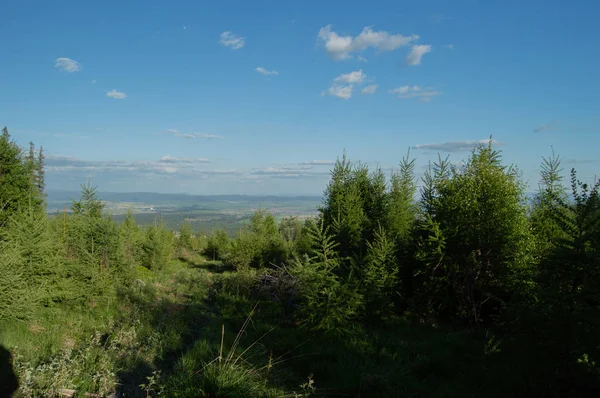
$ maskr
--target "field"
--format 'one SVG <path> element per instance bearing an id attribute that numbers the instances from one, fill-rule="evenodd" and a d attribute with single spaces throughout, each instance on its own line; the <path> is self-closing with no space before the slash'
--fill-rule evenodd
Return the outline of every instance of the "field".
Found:
<path id="1" fill-rule="evenodd" d="M 256 210 L 263 209 L 274 215 L 277 221 L 283 218 L 292 216 L 301 219 L 316 216 L 317 208 L 321 203 L 321 197 L 315 196 L 258 196 L 236 195 L 196 195 L 145 193 L 117 193 L 101 192 L 97 195 L 105 204 L 105 208 L 113 217 L 115 221 L 122 222 L 128 210 L 132 211 L 137 224 L 142 226 L 152 224 L 157 218 L 161 218 L 169 229 L 177 229 L 185 222 L 189 222 L 193 230 L 208 232 L 217 228 L 226 229 L 230 235 L 235 234 Z M 54 191 L 50 190 L 47 197 L 49 214 L 65 210 L 69 211 L 73 200 L 78 200 L 80 193 L 69 191 Z"/>

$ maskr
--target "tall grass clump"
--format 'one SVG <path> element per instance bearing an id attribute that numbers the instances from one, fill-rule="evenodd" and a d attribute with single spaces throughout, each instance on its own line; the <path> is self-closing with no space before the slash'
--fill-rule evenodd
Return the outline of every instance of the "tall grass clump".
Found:
<path id="1" fill-rule="evenodd" d="M 269 332 L 265 333 L 245 348 L 241 348 L 241 341 L 251 323 L 256 307 L 256 305 L 246 319 L 227 350 L 226 345 L 226 338 L 224 324 L 221 329 L 220 344 L 216 347 L 218 351 L 213 350 L 206 340 L 198 341 L 192 349 L 178 360 L 175 373 L 165 382 L 165 391 L 169 391 L 173 396 L 184 397 L 226 397 L 239 398 L 252 396 L 259 397 L 276 397 L 287 396 L 283 390 L 274 386 L 270 379 L 270 373 L 273 367 L 277 365 L 281 359 L 270 356 L 264 364 L 255 364 L 255 356 L 267 354 L 261 348 L 261 340 L 267 336 Z"/>

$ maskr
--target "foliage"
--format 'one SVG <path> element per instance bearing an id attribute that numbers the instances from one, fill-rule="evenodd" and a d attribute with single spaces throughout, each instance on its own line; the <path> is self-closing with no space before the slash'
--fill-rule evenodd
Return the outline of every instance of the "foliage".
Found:
<path id="1" fill-rule="evenodd" d="M 536 246 L 534 254 L 538 262 L 543 261 L 542 259 L 552 252 L 559 239 L 565 237 L 560 228 L 553 219 L 553 204 L 556 200 L 567 201 L 567 191 L 562 183 L 563 179 L 561 172 L 564 170 L 561 168 L 560 157 L 552 151 L 552 156 L 547 158 L 542 159 L 540 175 L 541 179 L 538 191 L 533 198 L 530 219 L 534 234 Z"/>
<path id="2" fill-rule="evenodd" d="M 222 229 L 215 229 L 208 237 L 205 248 L 203 253 L 208 257 L 213 260 L 225 260 L 230 251 L 230 245 L 231 245 L 229 237 L 226 231 Z"/>
<path id="3" fill-rule="evenodd" d="M 392 239 L 389 238 L 384 228 L 380 226 L 376 231 L 373 242 L 368 242 L 362 281 L 362 289 L 365 301 L 365 315 L 367 319 L 375 320 L 392 312 L 392 300 L 397 287 L 398 267 L 396 260 L 396 247 Z"/>
<path id="4" fill-rule="evenodd" d="M 299 233 L 296 237 L 294 242 L 292 251 L 295 255 L 299 256 L 303 256 L 310 253 L 311 249 L 311 242 L 310 231 L 316 227 L 316 220 L 312 218 L 307 218 L 302 225 Z"/>
<path id="5" fill-rule="evenodd" d="M 194 234 L 190 223 L 187 221 L 182 223 L 178 232 L 177 244 L 177 248 L 184 251 L 189 251 L 193 250 L 194 246 Z"/>
<path id="6" fill-rule="evenodd" d="M 24 155 L 23 151 L 12 139 L 6 127 L 4 127 L 0 136 L 0 229 L 4 226 L 15 212 L 32 204 L 36 207 L 43 207 L 42 192 L 39 188 L 43 188 L 43 157 L 40 150 L 40 155 L 39 159 L 32 158 L 34 149 L 32 145 L 31 150 L 31 154 L 29 158 Z"/>
<path id="7" fill-rule="evenodd" d="M 19 392 L 24 396 L 53 395 L 64 389 L 81 389 L 85 391 L 94 391 L 105 396 L 111 393 L 115 389 L 117 382 L 115 369 L 111 365 L 110 350 L 117 348 L 113 346 L 104 347 L 101 333 L 96 333 L 88 339 L 86 346 L 65 349 L 57 355 L 47 359 L 44 363 L 36 365 L 25 361 L 17 350 L 15 357 L 15 369 L 21 376 Z"/>
<path id="8" fill-rule="evenodd" d="M 88 217 L 90 219 L 99 218 L 102 216 L 102 212 L 104 208 L 104 203 L 97 198 L 97 188 L 91 186 L 91 182 L 88 181 L 88 185 L 81 185 L 81 196 L 79 201 L 73 201 L 71 209 L 74 214 Z"/>
<path id="9" fill-rule="evenodd" d="M 78 278 L 83 280 L 90 285 L 86 292 L 90 297 L 101 296 L 104 289 L 111 291 L 116 284 L 128 283 L 131 278 L 132 266 L 125 259 L 125 249 L 118 225 L 108 216 L 102 214 L 104 205 L 97 197 L 96 189 L 88 183 L 87 187 L 83 184 L 80 201 L 74 201 L 72 206 L 73 216 L 65 220 L 65 238 L 67 261 L 73 271 L 79 274 Z"/>
<path id="10" fill-rule="evenodd" d="M 0 244 L 0 320 L 4 320 L 10 318 L 22 319 L 31 317 L 41 300 L 40 294 L 38 289 L 32 289 L 24 270 L 25 266 L 25 262 L 16 248 L 9 248 L 4 244 Z"/>
<path id="11" fill-rule="evenodd" d="M 394 239 L 401 242 L 406 245 L 415 220 L 416 212 L 415 196 L 417 188 L 414 175 L 415 159 L 410 160 L 410 151 L 401 161 L 399 170 L 391 175 L 390 185 L 389 200 L 386 219 L 388 227 Z"/>
<path id="12" fill-rule="evenodd" d="M 28 282 L 28 290 L 32 297 L 35 297 L 45 305 L 64 299 L 68 282 L 65 282 L 66 273 L 64 265 L 60 255 L 60 248 L 59 243 L 52 239 L 47 216 L 41 208 L 31 205 L 20 210 L 10 219 L 5 232 L 5 246 L 7 250 L 12 249 L 16 251 L 22 264 L 19 272 Z"/>
<path id="13" fill-rule="evenodd" d="M 163 222 L 155 223 L 156 224 L 147 227 L 145 231 L 145 239 L 142 248 L 143 253 L 142 258 L 142 265 L 143 265 L 150 269 L 162 269 L 172 256 L 174 244 L 174 237 L 173 232 L 165 228 Z"/>
<path id="14" fill-rule="evenodd" d="M 365 207 L 367 198 L 364 197 L 369 191 L 368 169 L 363 166 L 353 170 L 345 153 L 342 159 L 338 159 L 332 172 L 332 177 L 324 194 L 324 205 L 320 210 L 322 214 L 322 218 L 325 226 L 330 228 L 335 240 L 338 244 L 339 253 L 342 259 L 353 258 L 359 262 L 364 252 L 363 230 L 368 221 Z M 347 274 L 351 271 L 345 266 L 342 270 Z"/>
<path id="15" fill-rule="evenodd" d="M 257 268 L 280 264 L 287 259 L 289 247 L 285 242 L 277 227 L 274 217 L 263 210 L 258 210 L 253 215 L 248 226 L 240 231 L 237 238 L 232 244 L 229 260 L 235 267 L 239 268 L 252 267 Z"/>
<path id="16" fill-rule="evenodd" d="M 597 368 L 592 364 L 600 355 L 600 348 L 597 343 L 597 336 L 600 331 L 600 252 L 598 243 L 600 242 L 600 181 L 591 186 L 577 180 L 576 173 L 571 170 L 571 190 L 573 201 L 567 200 L 560 190 L 547 185 L 545 192 L 550 220 L 553 224 L 554 230 L 559 232 L 551 235 L 549 241 L 550 253 L 544 257 L 540 265 L 539 276 L 541 305 L 546 317 L 544 324 L 547 333 L 544 337 L 543 343 L 549 351 L 555 353 L 559 362 L 558 372 L 560 377 L 571 379 L 575 378 L 582 363 L 577 361 L 585 356 L 589 369 L 597 374 Z"/>
<path id="17" fill-rule="evenodd" d="M 120 227 L 120 233 L 123 241 L 125 258 L 128 263 L 132 265 L 141 264 L 143 255 L 142 243 L 144 239 L 144 235 L 141 229 L 137 225 L 130 209 L 128 211 L 126 217 Z"/>
<path id="18" fill-rule="evenodd" d="M 319 330 L 331 333 L 345 333 L 352 320 L 360 315 L 362 298 L 353 279 L 343 279 L 335 274 L 341 262 L 336 250 L 338 244 L 333 239 L 323 221 L 321 221 L 320 225 L 309 232 L 312 240 L 312 248 L 311 255 L 303 258 L 296 258 L 288 271 L 297 279 L 302 300 L 300 311 L 300 316 L 305 325 L 314 330 Z"/>
<path id="19" fill-rule="evenodd" d="M 530 242 L 530 238 L 524 202 L 523 188 L 516 169 L 502 165 L 499 152 L 492 149 L 491 144 L 478 146 L 463 167 L 452 166 L 448 168 L 446 162 L 440 162 L 434 171 L 426 176 L 426 183 L 422 195 L 426 218 L 421 247 L 426 249 L 418 257 L 426 260 L 419 271 L 428 274 L 427 278 L 434 281 L 433 290 L 442 289 L 445 303 L 438 303 L 446 316 L 469 320 L 476 326 L 482 321 L 491 322 L 490 316 L 498 315 L 514 295 L 518 294 L 529 264 L 527 255 Z M 426 242 L 443 242 L 443 250 L 438 258 L 431 258 L 431 254 L 439 252 L 440 246 L 431 251 Z M 427 292 L 435 294 L 431 289 Z"/>

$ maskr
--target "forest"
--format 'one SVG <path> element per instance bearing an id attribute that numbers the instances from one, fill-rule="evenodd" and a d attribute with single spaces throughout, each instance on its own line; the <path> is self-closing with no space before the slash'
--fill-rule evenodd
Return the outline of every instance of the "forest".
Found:
<path id="1" fill-rule="evenodd" d="M 552 152 L 541 160 L 539 186 L 533 199 L 529 199 L 519 168 L 504 164 L 501 154 L 490 142 L 475 147 L 462 165 L 440 156 L 418 180 L 414 160 L 408 152 L 391 175 L 350 160 L 344 153 L 335 164 L 316 217 L 301 221 L 290 216 L 278 222 L 267 210 L 259 210 L 233 237 L 219 228 L 205 235 L 184 224 L 174 232 L 159 219 L 141 228 L 130 213 L 120 223 L 111 218 L 93 184 L 82 184 L 80 200 L 72 202 L 70 212 L 46 212 L 43 148 L 20 147 L 4 127 L 0 141 L 0 396 L 188 397 L 600 397 L 600 255 L 600 183 L 579 181 L 575 169 L 565 181 L 559 156 Z"/>

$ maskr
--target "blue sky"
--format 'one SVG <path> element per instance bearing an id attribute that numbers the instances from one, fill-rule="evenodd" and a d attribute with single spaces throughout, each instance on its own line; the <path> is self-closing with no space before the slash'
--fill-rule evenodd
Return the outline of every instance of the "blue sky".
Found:
<path id="1" fill-rule="evenodd" d="M 600 162 L 598 151 L 600 128 L 599 71 L 600 1 L 524 1 L 429 0 L 420 2 L 284 1 L 175 2 L 149 1 L 58 2 L 8 1 L 1 5 L 3 38 L 0 42 L 0 124 L 7 126 L 18 143 L 43 145 L 47 156 L 47 177 L 49 189 L 76 189 L 89 178 L 102 191 L 188 192 L 198 194 L 319 194 L 325 188 L 332 162 L 346 149 L 349 157 L 390 170 L 409 150 L 417 158 L 418 172 L 439 153 L 457 161 L 467 158 L 471 143 L 493 136 L 507 163 L 516 163 L 533 190 L 537 185 L 540 160 L 554 149 L 562 156 L 564 169 L 577 168 L 582 179 L 592 179 Z"/>

